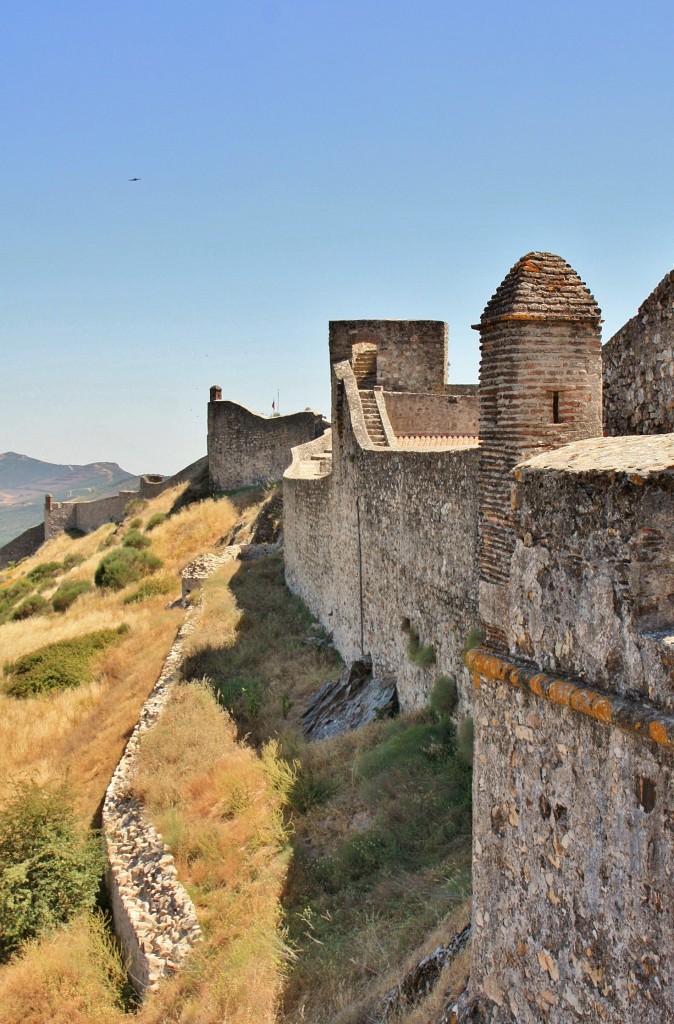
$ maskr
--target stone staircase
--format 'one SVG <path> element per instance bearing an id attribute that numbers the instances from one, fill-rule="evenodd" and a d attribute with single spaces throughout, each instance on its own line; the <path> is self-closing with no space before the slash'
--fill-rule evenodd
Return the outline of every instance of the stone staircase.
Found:
<path id="1" fill-rule="evenodd" d="M 354 353 L 352 365 L 354 375 L 358 384 L 359 388 L 371 389 L 376 385 L 377 355 L 377 351 L 375 347 L 372 349 Z"/>
<path id="2" fill-rule="evenodd" d="M 388 443 L 377 404 L 375 399 L 374 392 L 370 390 L 360 390 L 360 394 L 361 402 L 365 423 L 369 437 L 374 445 L 380 447 L 389 447 Z"/>

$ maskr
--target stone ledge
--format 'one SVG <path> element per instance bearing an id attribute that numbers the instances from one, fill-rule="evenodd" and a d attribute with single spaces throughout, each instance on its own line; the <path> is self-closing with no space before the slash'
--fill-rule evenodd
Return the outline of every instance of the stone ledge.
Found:
<path id="1" fill-rule="evenodd" d="M 649 702 L 634 700 L 582 686 L 570 680 L 549 675 L 505 658 L 481 648 L 476 648 L 466 654 L 466 664 L 473 674 L 474 689 L 478 689 L 482 681 L 495 682 L 506 682 L 519 689 L 526 689 L 538 697 L 575 711 L 606 725 L 621 728 L 647 741 L 651 741 L 674 753 L 674 715 L 665 713 Z"/>

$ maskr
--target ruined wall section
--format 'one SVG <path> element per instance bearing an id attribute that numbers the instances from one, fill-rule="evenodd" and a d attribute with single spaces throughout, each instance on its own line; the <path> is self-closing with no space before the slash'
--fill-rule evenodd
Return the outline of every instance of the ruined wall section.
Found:
<path id="1" fill-rule="evenodd" d="M 210 482 L 213 489 L 224 491 L 280 479 L 291 461 L 291 448 L 307 442 L 322 434 L 327 424 L 319 413 L 308 411 L 287 416 L 271 417 L 260 416 L 233 402 L 216 399 L 208 403 L 208 453 Z"/>
<path id="2" fill-rule="evenodd" d="M 674 432 L 674 276 L 674 271 L 670 271 L 641 306 L 637 314 L 614 335 L 603 348 L 604 406 L 604 430 L 610 435 L 649 434 Z"/>

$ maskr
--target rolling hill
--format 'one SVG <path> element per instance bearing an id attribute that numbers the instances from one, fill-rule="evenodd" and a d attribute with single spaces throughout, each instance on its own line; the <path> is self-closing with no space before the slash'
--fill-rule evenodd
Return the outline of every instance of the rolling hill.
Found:
<path id="1" fill-rule="evenodd" d="M 49 491 L 57 501 L 72 500 L 90 500 L 114 494 L 121 489 L 135 489 L 138 485 L 138 477 L 124 471 L 117 463 L 103 462 L 80 465 L 53 464 L 13 452 L 0 453 L 0 547 L 30 527 L 37 524 L 42 520 L 44 495 Z"/>

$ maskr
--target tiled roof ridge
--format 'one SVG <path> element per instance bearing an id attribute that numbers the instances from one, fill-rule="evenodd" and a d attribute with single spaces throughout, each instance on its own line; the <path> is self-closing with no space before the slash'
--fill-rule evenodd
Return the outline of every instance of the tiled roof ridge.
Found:
<path id="1" fill-rule="evenodd" d="M 487 304 L 480 320 L 481 325 L 500 319 L 543 320 L 600 320 L 601 312 L 594 298 L 575 270 L 557 254 L 533 251 L 520 258 L 510 270 L 503 281 Z"/>

